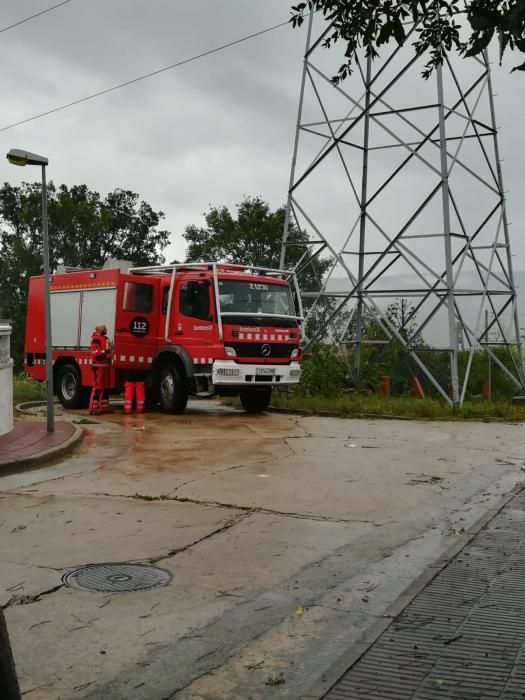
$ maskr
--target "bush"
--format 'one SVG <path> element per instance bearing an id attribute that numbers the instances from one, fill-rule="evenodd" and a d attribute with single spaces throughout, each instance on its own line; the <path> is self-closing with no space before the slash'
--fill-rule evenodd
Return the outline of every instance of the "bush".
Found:
<path id="1" fill-rule="evenodd" d="M 302 374 L 300 383 L 296 391 L 300 396 L 313 396 L 334 397 L 342 394 L 347 384 L 347 364 L 336 348 L 326 345 L 316 345 L 310 352 L 302 363 Z"/>
<path id="2" fill-rule="evenodd" d="M 45 400 L 46 396 L 46 384 L 38 382 L 35 380 L 23 374 L 14 377 L 13 386 L 13 395 L 15 403 L 20 403 L 28 401 L 32 401 Z"/>
<path id="3" fill-rule="evenodd" d="M 484 421 L 497 420 L 522 422 L 525 418 L 525 406 L 508 402 L 468 401 L 460 409 L 454 408 L 442 400 L 428 398 L 422 399 L 407 397 L 391 397 L 367 396 L 356 393 L 329 398 L 325 396 L 301 396 L 296 393 L 275 392 L 272 401 L 272 406 L 297 410 L 307 410 L 313 413 L 355 417 L 365 416 L 394 417 L 429 420 L 471 420 Z"/>

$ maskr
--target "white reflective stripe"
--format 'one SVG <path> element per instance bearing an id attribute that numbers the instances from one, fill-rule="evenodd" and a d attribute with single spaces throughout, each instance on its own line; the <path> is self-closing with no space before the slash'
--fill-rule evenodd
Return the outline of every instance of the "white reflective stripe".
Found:
<path id="1" fill-rule="evenodd" d="M 143 356 L 139 356 L 138 361 L 139 363 L 143 363 L 144 362 L 144 358 Z"/>
<path id="2" fill-rule="evenodd" d="M 284 340 L 288 342 L 289 340 L 290 342 L 290 338 L 289 336 L 285 336 Z"/>
<path id="3" fill-rule="evenodd" d="M 148 361 L 147 359 L 148 363 L 152 364 L 151 363 L 153 362 L 153 358 L 152 357 L 148 357 Z"/>
<path id="4" fill-rule="evenodd" d="M 212 364 L 213 362 L 213 358 L 208 358 L 208 364 Z"/>
<path id="5" fill-rule="evenodd" d="M 255 336 L 255 340 L 260 340 L 260 334 L 256 334 Z"/>
<path id="6" fill-rule="evenodd" d="M 272 334 L 270 337 L 270 338 L 273 342 L 275 339 L 275 335 Z"/>
<path id="7" fill-rule="evenodd" d="M 124 355 L 120 355 L 120 361 L 122 362 L 126 361 L 126 357 Z"/>
<path id="8" fill-rule="evenodd" d="M 244 339 L 244 333 L 239 333 L 239 339 L 242 340 Z"/>
<path id="9" fill-rule="evenodd" d="M 279 340 L 277 341 L 281 341 L 283 340 L 283 336 L 282 335 L 278 335 L 277 339 Z"/>
<path id="10" fill-rule="evenodd" d="M 129 362 L 134 362 L 135 360 L 135 356 L 130 356 L 129 358 Z"/>
<path id="11" fill-rule="evenodd" d="M 247 336 L 247 340 L 252 340 L 252 334 L 248 333 Z"/>
<path id="12" fill-rule="evenodd" d="M 268 335 L 266 334 L 263 335 L 263 340 L 266 341 L 268 340 Z"/>

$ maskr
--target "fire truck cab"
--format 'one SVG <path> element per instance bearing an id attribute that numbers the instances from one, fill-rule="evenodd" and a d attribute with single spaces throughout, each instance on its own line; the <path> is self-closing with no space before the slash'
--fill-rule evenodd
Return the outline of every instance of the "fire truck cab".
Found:
<path id="1" fill-rule="evenodd" d="M 55 391 L 64 408 L 79 408 L 87 406 L 93 375 L 89 354 L 90 337 L 96 325 L 104 323 L 115 345 L 111 373 L 111 391 L 120 392 L 126 378 L 143 379 L 146 383 L 148 405 L 159 405 L 168 413 L 183 413 L 189 395 L 238 395 L 247 412 L 260 412 L 268 407 L 273 387 L 295 385 L 300 378 L 302 308 L 296 279 L 293 272 L 213 262 L 134 268 L 128 263 L 111 261 L 101 269 L 86 270 L 66 269 L 52 275 L 50 287 L 54 382 Z M 42 275 L 30 278 L 25 345 L 25 372 L 38 380 L 45 381 L 44 281 Z"/>

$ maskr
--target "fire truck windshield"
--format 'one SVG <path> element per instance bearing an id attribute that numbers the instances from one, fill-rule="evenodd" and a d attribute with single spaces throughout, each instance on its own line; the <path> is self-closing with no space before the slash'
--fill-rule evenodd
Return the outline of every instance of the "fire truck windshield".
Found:
<path id="1" fill-rule="evenodd" d="M 263 281 L 218 280 L 221 311 L 225 313 L 238 313 L 269 314 L 285 316 L 295 316 L 296 312 L 291 292 L 289 287 L 272 283 L 263 278 Z"/>

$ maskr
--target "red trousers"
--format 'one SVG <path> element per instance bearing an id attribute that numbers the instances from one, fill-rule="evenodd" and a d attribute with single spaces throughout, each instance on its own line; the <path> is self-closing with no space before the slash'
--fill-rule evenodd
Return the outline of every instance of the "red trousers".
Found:
<path id="1" fill-rule="evenodd" d="M 128 414 L 132 412 L 134 395 L 136 399 L 136 407 L 137 413 L 143 413 L 145 409 L 145 382 L 138 382 L 126 381 L 124 384 L 124 413 Z"/>
<path id="2" fill-rule="evenodd" d="M 110 387 L 110 383 L 111 379 L 110 374 L 110 364 L 92 364 L 94 383 L 90 398 L 89 409 L 90 413 L 100 413 L 108 407 L 108 402 L 104 398 L 104 390 Z"/>

